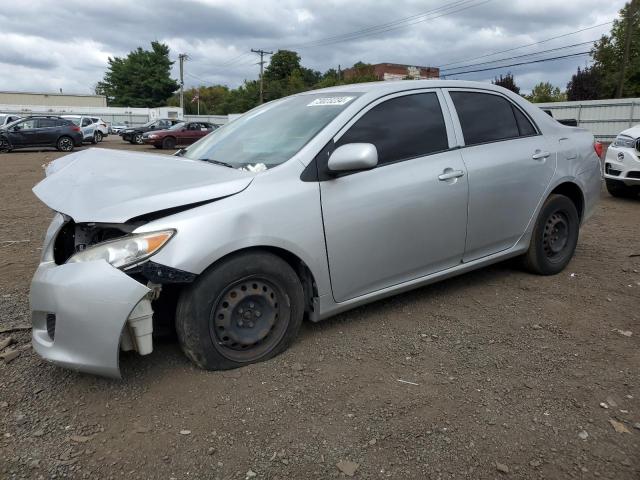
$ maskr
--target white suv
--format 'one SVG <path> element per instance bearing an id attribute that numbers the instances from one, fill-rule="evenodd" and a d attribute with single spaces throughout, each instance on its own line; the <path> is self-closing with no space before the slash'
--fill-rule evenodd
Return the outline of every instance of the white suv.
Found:
<path id="1" fill-rule="evenodd" d="M 108 134 L 108 130 L 106 124 L 100 119 L 96 117 L 92 117 L 81 115 L 62 115 L 62 118 L 68 119 L 81 128 L 84 136 L 84 142 L 88 142 L 96 144 L 102 141 L 104 137 Z"/>
<path id="2" fill-rule="evenodd" d="M 605 159 L 604 175 L 607 188 L 610 194 L 616 197 L 636 197 L 640 192 L 640 125 L 627 129 L 620 133 L 609 147 Z"/>

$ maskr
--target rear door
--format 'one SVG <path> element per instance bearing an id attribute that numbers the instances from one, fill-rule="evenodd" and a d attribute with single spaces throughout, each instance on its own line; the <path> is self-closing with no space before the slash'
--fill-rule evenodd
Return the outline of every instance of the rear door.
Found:
<path id="1" fill-rule="evenodd" d="M 523 234 L 554 174 L 556 166 L 556 152 L 525 112 L 505 96 L 498 93 L 481 90 L 448 89 L 449 101 L 457 115 L 453 115 L 456 127 L 464 140 L 464 146 L 461 151 L 469 176 L 469 202 L 467 236 L 464 258 L 467 262 L 511 248 Z"/>
<path id="2" fill-rule="evenodd" d="M 442 97 L 436 89 L 391 95 L 375 102 L 357 116 L 334 138 L 335 147 L 351 143 L 370 143 L 376 145 L 379 161 L 377 168 L 334 177 L 320 182 L 323 219 L 333 295 L 337 303 L 458 265 L 464 252 L 468 191 L 464 165 L 459 150 L 450 148 L 455 145 L 449 112 L 441 109 Z M 319 162 L 326 162 L 326 156 L 319 155 Z"/>
<path id="3" fill-rule="evenodd" d="M 56 144 L 59 132 L 59 120 L 52 118 L 39 118 L 36 122 L 36 127 L 35 140 L 38 145 L 54 145 Z"/>

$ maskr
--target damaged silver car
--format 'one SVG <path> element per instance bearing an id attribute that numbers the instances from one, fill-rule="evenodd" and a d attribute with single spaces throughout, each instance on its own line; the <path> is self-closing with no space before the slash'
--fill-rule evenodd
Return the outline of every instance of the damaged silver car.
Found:
<path id="1" fill-rule="evenodd" d="M 45 237 L 42 259 L 32 282 L 33 344 L 40 356 L 61 366 L 107 376 L 119 376 L 119 350 L 134 350 L 145 356 L 153 350 L 153 333 L 163 327 L 175 328 L 183 351 L 196 365 L 208 369 L 230 369 L 273 357 L 290 346 L 304 318 L 315 322 L 347 309 L 518 255 L 530 271 L 540 274 L 557 274 L 568 264 L 576 247 L 580 225 L 591 215 L 599 195 L 602 174 L 590 132 L 561 125 L 519 96 L 499 87 L 480 83 L 430 80 L 358 84 L 303 93 L 262 105 L 171 157 L 112 150 L 94 149 L 68 155 L 49 165 L 46 177 L 33 192 L 56 213 Z"/>

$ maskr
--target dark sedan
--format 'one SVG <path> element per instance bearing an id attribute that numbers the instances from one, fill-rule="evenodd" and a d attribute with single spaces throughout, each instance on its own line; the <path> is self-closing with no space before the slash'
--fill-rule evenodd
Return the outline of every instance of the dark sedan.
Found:
<path id="1" fill-rule="evenodd" d="M 163 130 L 168 128 L 180 122 L 180 120 L 174 119 L 156 119 L 158 120 L 151 121 L 141 126 L 135 127 L 130 127 L 125 129 L 120 132 L 122 139 L 131 143 L 142 145 L 143 143 L 143 134 L 150 131 Z"/>
<path id="2" fill-rule="evenodd" d="M 149 144 L 161 149 L 172 149 L 179 145 L 187 145 L 192 143 L 207 135 L 217 128 L 217 126 L 207 122 L 182 122 L 175 125 L 168 129 L 158 131 L 148 132 L 143 135 L 143 140 L 145 144 Z"/>
<path id="3" fill-rule="evenodd" d="M 70 152 L 76 147 L 82 146 L 83 138 L 82 130 L 70 120 L 55 116 L 31 116 L 6 125 L 0 129 L 0 152 L 8 152 L 18 148 L 41 147 L 54 147 L 63 152 Z"/>

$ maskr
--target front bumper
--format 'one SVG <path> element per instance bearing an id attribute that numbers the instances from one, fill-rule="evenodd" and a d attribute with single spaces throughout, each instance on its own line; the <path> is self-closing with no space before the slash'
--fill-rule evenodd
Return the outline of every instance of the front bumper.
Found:
<path id="1" fill-rule="evenodd" d="M 118 361 L 121 336 L 128 317 L 141 300 L 146 297 L 151 290 L 102 260 L 89 262 L 58 265 L 51 261 L 45 261 L 40 264 L 32 280 L 30 298 L 33 325 L 32 338 L 33 347 L 42 358 L 63 367 L 94 374 L 120 378 Z"/>
<path id="2" fill-rule="evenodd" d="M 627 185 L 640 185 L 640 152 L 632 148 L 620 147 L 616 147 L 610 144 L 605 158 L 604 175 L 606 179 L 621 181 Z"/>
<path id="3" fill-rule="evenodd" d="M 157 138 L 143 137 L 143 143 L 149 145 L 160 145 L 162 142 L 162 138 Z"/>

